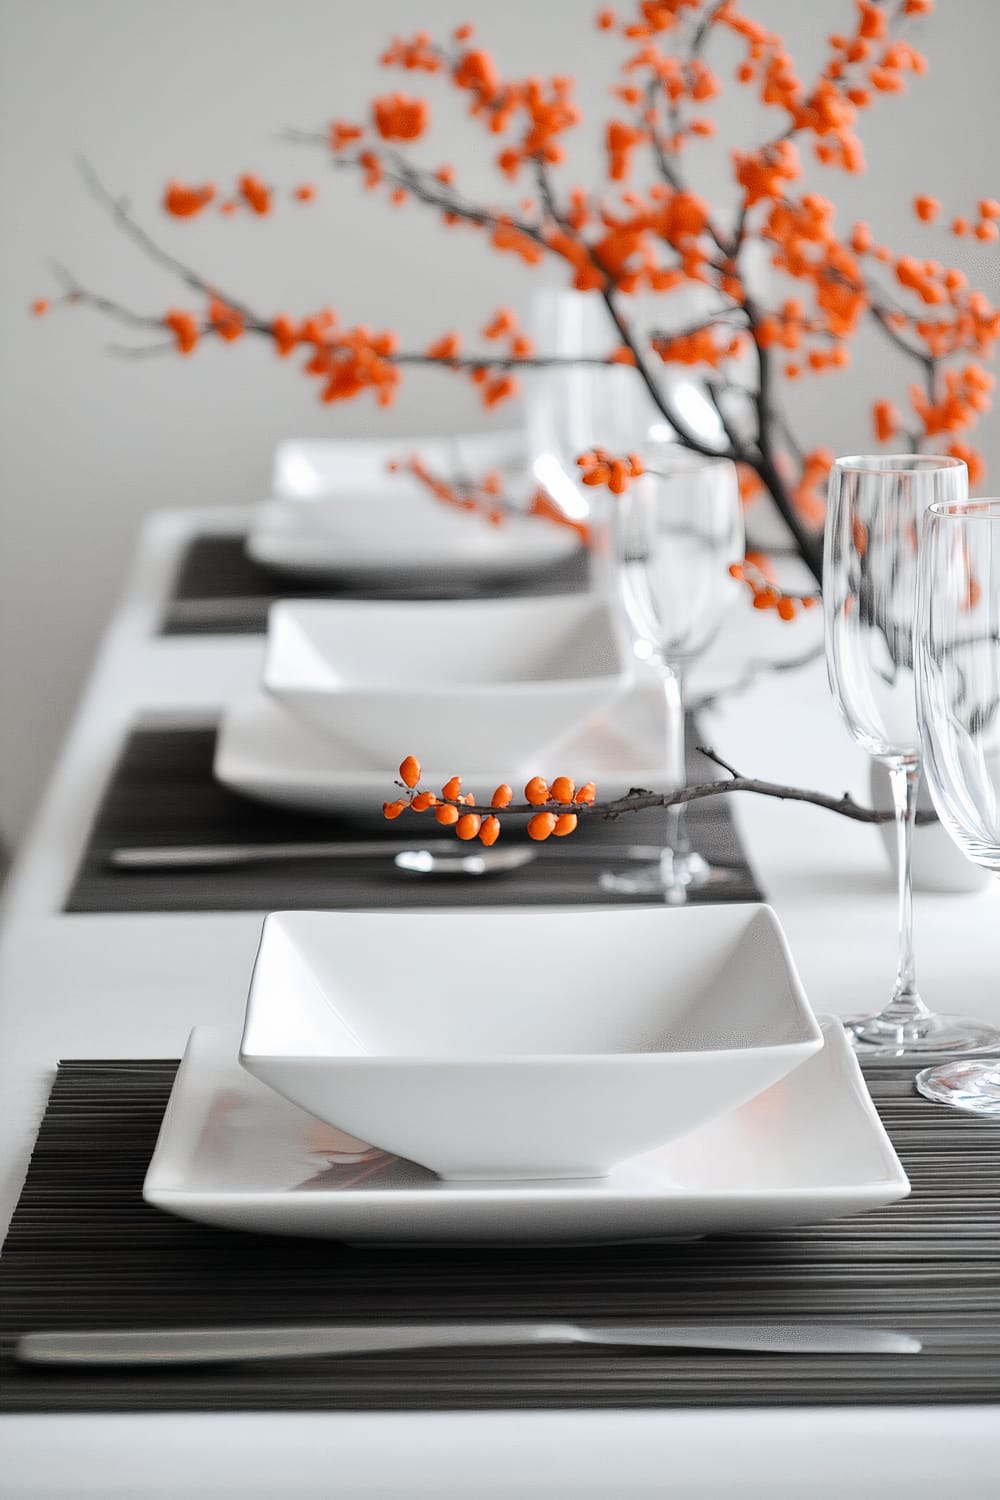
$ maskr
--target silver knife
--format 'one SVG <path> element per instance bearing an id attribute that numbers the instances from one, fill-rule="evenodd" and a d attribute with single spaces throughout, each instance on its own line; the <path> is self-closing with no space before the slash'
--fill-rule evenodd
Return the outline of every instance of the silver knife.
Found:
<path id="1" fill-rule="evenodd" d="M 115 869 L 145 870 L 224 867 L 283 860 L 381 857 L 392 859 L 401 854 L 425 852 L 434 855 L 467 855 L 482 852 L 479 843 L 464 844 L 453 837 L 449 839 L 410 840 L 404 843 L 386 840 L 173 846 L 124 847 L 113 849 L 108 856 L 108 863 Z M 610 864 L 621 860 L 654 861 L 660 858 L 663 848 L 653 845 L 573 845 L 566 843 L 506 846 L 523 854 L 526 860 L 538 856 L 604 861 Z"/>
<path id="2" fill-rule="evenodd" d="M 511 1322 L 476 1324 L 441 1324 L 165 1329 L 30 1333 L 19 1338 L 16 1357 L 25 1362 L 68 1365 L 124 1365 L 139 1366 L 345 1355 L 421 1349 L 576 1344 L 636 1347 L 689 1348 L 788 1354 L 914 1354 L 921 1351 L 920 1340 L 900 1332 L 848 1324 L 742 1323 L 647 1323 L 637 1325 Z"/>

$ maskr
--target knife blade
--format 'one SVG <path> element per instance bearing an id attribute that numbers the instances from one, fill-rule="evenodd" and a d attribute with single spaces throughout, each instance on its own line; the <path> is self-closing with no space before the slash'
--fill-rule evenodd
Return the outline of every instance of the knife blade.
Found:
<path id="1" fill-rule="evenodd" d="M 37 1364 L 147 1366 L 346 1355 L 441 1348 L 491 1347 L 542 1344 L 588 1344 L 628 1347 L 692 1348 L 781 1354 L 914 1354 L 920 1352 L 920 1341 L 902 1332 L 847 1324 L 743 1323 L 650 1323 L 634 1325 L 516 1322 L 511 1323 L 246 1327 L 39 1332 L 22 1335 L 15 1350 L 19 1360 Z"/>
<path id="2" fill-rule="evenodd" d="M 176 846 L 139 846 L 114 848 L 108 856 L 108 862 L 114 869 L 135 870 L 209 868 L 298 859 L 378 858 L 392 859 L 401 854 L 424 852 L 434 855 L 457 855 L 470 852 L 468 848 L 452 838 L 401 842 L 386 840 L 231 844 Z M 662 855 L 662 848 L 654 845 L 571 845 L 567 842 L 523 847 L 526 856 L 604 861 L 611 864 L 617 861 L 655 861 Z"/>

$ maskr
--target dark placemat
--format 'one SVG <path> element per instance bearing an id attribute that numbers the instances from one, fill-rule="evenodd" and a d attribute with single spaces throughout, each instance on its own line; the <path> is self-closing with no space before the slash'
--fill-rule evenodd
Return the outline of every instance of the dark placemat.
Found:
<path id="1" fill-rule="evenodd" d="M 914 1095 L 911 1065 L 872 1065 L 869 1085 L 912 1182 L 911 1199 L 834 1224 L 675 1245 L 644 1244 L 524 1249 L 367 1248 L 216 1230 L 174 1218 L 142 1203 L 141 1186 L 176 1067 L 175 1062 L 73 1062 L 60 1067 L 0 1263 L 0 1408 L 10 1411 L 521 1409 L 996 1402 L 1000 1396 L 1000 1131 L 996 1124 L 942 1109 Z M 843 1321 L 911 1330 L 925 1342 L 920 1356 L 810 1356 L 581 1348 L 442 1351 L 166 1370 L 49 1371 L 12 1361 L 13 1340 L 28 1330 L 317 1322 L 521 1319 L 693 1320 L 711 1318 Z"/>
<path id="2" fill-rule="evenodd" d="M 192 540 L 182 556 L 160 626 L 160 634 L 259 633 L 265 630 L 269 606 L 277 599 L 326 598 L 352 599 L 373 597 L 373 585 L 333 580 L 310 580 L 261 565 L 246 554 L 244 535 L 203 535 Z M 530 577 L 497 580 L 474 588 L 474 597 L 529 596 L 576 592 L 589 586 L 589 561 L 582 549 L 553 567 Z M 436 580 L 422 573 L 378 588 L 377 596 L 388 599 L 469 597 L 469 589 L 446 578 Z"/>
<path id="3" fill-rule="evenodd" d="M 360 838 L 411 839 L 414 845 L 444 832 L 427 814 L 360 830 L 341 820 L 254 803 L 216 782 L 213 776 L 214 729 L 139 729 L 130 736 L 110 780 L 66 904 L 69 912 L 247 910 L 608 903 L 617 899 L 598 888 L 601 863 L 545 854 L 517 871 L 485 877 L 424 876 L 398 871 L 388 857 L 334 861 L 308 858 L 225 869 L 159 872 L 114 870 L 108 863 L 109 852 L 116 847 L 197 844 L 340 841 Z M 694 805 L 688 818 L 692 844 L 712 863 L 730 872 L 724 884 L 707 886 L 694 897 L 706 901 L 755 901 L 763 898 L 745 856 L 724 797 Z M 581 828 L 572 840 L 606 846 L 612 869 L 615 843 L 661 843 L 666 828 L 663 814 L 655 810 Z M 717 771 L 691 749 L 689 779 L 710 779 Z M 513 831 L 503 836 L 508 844 L 518 837 Z"/>

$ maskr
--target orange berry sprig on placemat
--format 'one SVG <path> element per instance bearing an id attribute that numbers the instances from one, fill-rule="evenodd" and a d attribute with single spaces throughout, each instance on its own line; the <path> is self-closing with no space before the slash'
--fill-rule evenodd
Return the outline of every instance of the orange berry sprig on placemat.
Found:
<path id="1" fill-rule="evenodd" d="M 581 817 L 610 818 L 652 808 L 664 808 L 726 793 L 749 792 L 784 801 L 806 802 L 866 824 L 892 821 L 895 814 L 866 808 L 846 793 L 838 797 L 741 775 L 711 749 L 699 747 L 700 753 L 723 770 L 727 779 L 701 783 L 662 793 L 635 788 L 619 798 L 599 803 L 595 782 L 589 781 L 579 786 L 565 774 L 549 781 L 536 775 L 524 785 L 524 802 L 515 802 L 512 787 L 504 782 L 496 787 L 489 804 L 477 804 L 474 794 L 462 792 L 462 778 L 456 774 L 443 784 L 440 795 L 419 787 L 422 771 L 419 760 L 410 754 L 400 763 L 397 786 L 403 795 L 383 803 L 383 815 L 393 821 L 408 811 L 419 813 L 432 811 L 439 825 L 453 828 L 458 838 L 468 841 L 477 838 L 488 847 L 498 840 L 504 818 L 527 818 L 526 832 L 535 842 L 575 833 Z M 917 822 L 935 821 L 936 814 L 917 812 Z"/>
<path id="2" fill-rule="evenodd" d="M 421 772 L 420 762 L 411 754 L 400 764 L 398 786 L 406 795 L 383 804 L 383 815 L 391 821 L 407 810 L 415 812 L 433 811 L 438 824 L 453 827 L 459 839 L 471 840 L 477 837 L 487 846 L 494 844 L 501 833 L 501 816 L 529 814 L 526 832 L 533 840 L 542 841 L 553 835 L 561 838 L 576 831 L 579 813 L 595 803 L 596 787 L 591 781 L 578 788 L 572 779 L 564 775 L 556 777 L 550 786 L 541 776 L 532 777 L 524 787 L 524 804 L 515 804 L 511 786 L 504 782 L 495 788 L 488 807 L 477 805 L 473 794 L 463 794 L 461 778 L 455 774 L 442 786 L 440 796 L 418 788 Z"/>

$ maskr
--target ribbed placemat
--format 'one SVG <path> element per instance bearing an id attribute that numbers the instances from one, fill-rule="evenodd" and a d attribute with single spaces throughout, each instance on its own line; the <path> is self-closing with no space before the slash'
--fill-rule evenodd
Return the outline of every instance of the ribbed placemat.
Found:
<path id="1" fill-rule="evenodd" d="M 66 905 L 67 912 L 92 912 L 382 908 L 432 906 L 516 905 L 609 903 L 617 898 L 599 889 L 600 862 L 543 857 L 516 871 L 485 877 L 430 877 L 398 871 L 389 858 L 337 860 L 301 859 L 213 870 L 150 872 L 115 871 L 108 863 L 109 852 L 116 847 L 190 844 L 339 841 L 359 838 L 359 829 L 340 820 L 268 806 L 245 799 L 215 781 L 212 773 L 214 729 L 138 729 L 130 736 L 108 785 Z M 692 842 L 709 861 L 732 872 L 724 885 L 710 885 L 692 897 L 713 902 L 763 900 L 723 797 L 694 806 L 688 819 Z M 653 811 L 592 825 L 572 838 L 606 846 L 613 869 L 615 843 L 661 843 L 665 829 L 663 814 Z M 436 823 L 409 819 L 414 844 L 443 832 Z M 399 840 L 403 823 L 380 823 L 362 836 Z M 718 773 L 692 751 L 689 775 L 708 780 Z"/>
<path id="2" fill-rule="evenodd" d="M 0 1264 L 0 1405 L 8 1411 L 352 1410 L 659 1407 L 994 1402 L 1000 1399 L 1000 1127 L 944 1109 L 914 1095 L 911 1065 L 871 1065 L 869 1085 L 913 1185 L 910 1200 L 830 1225 L 673 1245 L 479 1249 L 378 1249 L 232 1233 L 178 1220 L 143 1204 L 140 1189 L 177 1064 L 163 1060 L 61 1063 Z M 909 1330 L 925 1341 L 920 1356 L 806 1356 L 579 1348 L 443 1351 L 164 1371 L 50 1371 L 15 1364 L 10 1353 L 20 1332 L 45 1329 L 403 1320 L 713 1318 L 844 1321 Z"/>
<path id="3" fill-rule="evenodd" d="M 268 568 L 254 561 L 246 552 L 244 535 L 203 535 L 192 540 L 182 556 L 160 626 L 161 634 L 259 633 L 265 630 L 268 610 L 274 600 L 317 597 L 347 599 L 378 597 L 388 599 L 469 597 L 470 590 L 446 578 L 436 580 L 425 573 L 387 583 L 383 586 L 303 578 Z M 525 578 L 504 579 L 476 586 L 473 592 L 476 598 L 543 595 L 575 592 L 588 587 L 589 563 L 582 550 L 550 568 Z"/>

